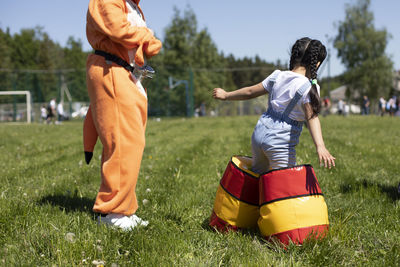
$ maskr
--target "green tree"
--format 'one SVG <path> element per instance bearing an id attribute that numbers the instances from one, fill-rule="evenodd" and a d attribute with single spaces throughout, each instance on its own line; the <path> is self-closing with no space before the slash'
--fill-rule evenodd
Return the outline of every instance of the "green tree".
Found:
<path id="1" fill-rule="evenodd" d="M 11 36 L 8 30 L 4 32 L 0 29 L 0 56 L 1 60 L 0 65 L 0 90 L 28 90 L 32 92 L 34 102 L 44 102 L 53 97 L 60 98 L 61 75 L 62 71 L 74 101 L 87 101 L 88 99 L 86 88 L 85 75 L 85 68 L 87 53 L 82 50 L 82 41 L 70 37 L 65 48 L 62 47 L 51 39 L 41 26 L 30 29 L 23 29 L 18 33 Z M 3 100 L 3 97 L 1 101 L 10 101 L 9 99 Z M 67 72 L 61 70 L 68 70 Z"/>
<path id="2" fill-rule="evenodd" d="M 181 11 L 174 7 L 174 14 L 170 23 L 165 30 L 165 36 L 163 42 L 163 48 L 164 52 L 162 58 L 164 67 L 164 75 L 167 81 L 169 76 L 177 80 L 184 80 L 189 81 L 190 77 L 190 72 L 193 67 L 192 55 L 197 33 L 197 22 L 195 14 L 190 8 L 186 8 L 181 16 Z M 164 91 L 167 114 L 177 115 L 182 116 L 186 115 L 186 107 L 187 103 L 186 98 L 186 89 L 183 84 L 176 87 L 171 91 Z M 164 88 L 169 86 L 165 85 Z"/>
<path id="3" fill-rule="evenodd" d="M 11 52 L 12 38 L 10 34 L 8 28 L 4 33 L 2 29 L 0 29 L 0 68 L 2 69 L 6 69 L 10 68 L 11 62 Z"/>
<path id="4" fill-rule="evenodd" d="M 192 9 L 188 8 L 185 10 L 183 16 L 181 16 L 180 11 L 174 6 L 174 14 L 172 18 L 171 24 L 166 28 L 165 33 L 165 37 L 163 42 L 164 54 L 164 63 L 170 67 L 175 68 L 179 70 L 190 66 L 192 62 L 191 57 L 194 41 L 195 43 L 197 32 L 197 20 L 195 15 Z"/>
<path id="5" fill-rule="evenodd" d="M 13 90 L 28 90 L 32 92 L 33 96 L 33 101 L 38 102 L 44 101 L 56 96 L 56 94 L 58 87 L 58 79 L 54 71 L 57 66 L 56 63 L 60 56 L 61 49 L 59 45 L 53 42 L 50 38 L 47 33 L 44 32 L 42 27 L 37 27 L 32 29 L 23 29 L 18 33 L 13 35 L 11 49 L 9 53 L 12 60 L 9 69 L 14 70 L 10 78 L 11 78 Z"/>
<path id="6" fill-rule="evenodd" d="M 0 75 L 0 90 L 12 90 L 11 74 L 10 70 L 12 67 L 11 52 L 12 42 L 12 38 L 10 34 L 8 28 L 4 33 L 0 28 L 0 70 L 1 68 Z M 10 97 L 5 96 L 0 98 L 0 102 L 5 102 L 9 101 Z"/>
<path id="7" fill-rule="evenodd" d="M 70 72 L 64 74 L 65 76 L 68 88 L 74 101 L 89 101 L 88 95 L 86 87 L 86 74 L 85 70 L 86 66 L 86 60 L 88 53 L 83 51 L 82 46 L 82 40 L 76 40 L 70 36 L 67 42 L 67 46 L 63 50 L 63 54 L 64 56 L 63 61 L 63 65 L 62 69 L 66 69 Z"/>
<path id="8" fill-rule="evenodd" d="M 35 27 L 35 33 L 34 40 L 37 44 L 38 48 L 37 54 L 35 60 L 35 66 L 31 69 L 43 70 L 44 72 L 37 74 L 29 75 L 30 80 L 33 77 L 38 80 L 38 85 L 35 89 L 36 97 L 36 102 L 49 101 L 53 97 L 59 97 L 58 93 L 60 89 L 60 84 L 59 77 L 55 71 L 60 68 L 62 57 L 62 48 L 58 44 L 51 40 L 47 33 L 40 27 Z"/>
<path id="9" fill-rule="evenodd" d="M 11 54 L 13 61 L 13 68 L 18 70 L 23 69 L 36 69 L 37 65 L 37 58 L 39 54 L 39 49 L 40 45 L 37 39 L 36 30 L 34 29 L 22 29 L 19 34 L 14 34 L 13 39 L 13 44 Z"/>
<path id="10" fill-rule="evenodd" d="M 241 59 L 237 59 L 232 55 L 226 58 L 228 63 L 227 67 L 232 71 L 232 77 L 234 84 L 234 88 L 231 89 L 236 89 L 241 87 L 253 85 L 262 81 L 277 68 L 282 66 L 277 66 L 273 63 L 269 63 L 263 60 L 257 55 L 253 58 L 245 57 Z"/>
<path id="11" fill-rule="evenodd" d="M 183 83 L 172 90 L 169 90 L 168 78 L 172 77 L 176 80 L 182 80 L 187 81 L 189 85 L 193 76 L 194 94 L 194 106 L 197 107 L 204 103 L 209 107 L 212 100 L 211 93 L 212 86 L 223 83 L 224 75 L 221 75 L 221 70 L 224 65 L 223 57 L 219 53 L 207 29 L 198 31 L 197 26 L 197 20 L 193 10 L 189 7 L 182 12 L 175 7 L 173 16 L 171 22 L 165 30 L 165 36 L 163 42 L 163 49 L 160 55 L 151 60 L 149 64 L 154 64 L 157 72 L 157 77 L 152 83 L 148 92 L 149 96 L 150 115 L 177 115 L 182 116 L 186 115 L 187 108 L 186 87 Z"/>
<path id="12" fill-rule="evenodd" d="M 197 25 L 197 20 L 193 10 L 189 7 L 182 12 L 175 7 L 173 16 L 171 22 L 166 28 L 163 42 L 163 49 L 160 54 L 150 60 L 150 65 L 154 66 L 157 72 L 157 76 L 148 87 L 149 103 L 150 115 L 175 115 L 182 116 L 186 115 L 186 94 L 184 85 L 177 86 L 172 90 L 168 90 L 168 77 L 172 77 L 177 80 L 190 80 L 190 73 L 194 74 L 194 106 L 198 107 L 205 103 L 207 108 L 212 108 L 217 102 L 212 99 L 211 92 L 214 87 L 223 87 L 229 90 L 260 82 L 268 76 L 275 68 L 275 64 L 269 63 L 261 59 L 260 57 L 237 59 L 232 55 L 226 56 L 218 51 L 218 49 L 207 29 L 198 30 Z"/>
<path id="13" fill-rule="evenodd" d="M 195 90 L 194 94 L 195 98 L 195 106 L 198 107 L 203 104 L 210 108 L 216 101 L 212 101 L 211 95 L 212 89 L 217 86 L 223 86 L 226 80 L 226 76 L 222 75 L 222 71 L 225 66 L 225 62 L 222 55 L 220 55 L 216 46 L 207 30 L 203 29 L 197 34 L 192 51 L 191 62 L 195 72 L 194 84 Z"/>
<path id="14" fill-rule="evenodd" d="M 33 88 L 37 84 L 37 80 L 31 78 L 36 78 L 32 73 L 28 73 L 22 70 L 31 69 L 37 69 L 37 58 L 39 50 L 39 43 L 36 38 L 35 29 L 22 29 L 19 34 L 14 34 L 11 38 L 8 54 L 11 59 L 11 61 L 7 69 L 12 70 L 9 74 L 8 78 L 11 85 L 8 90 L 30 90 L 33 94 L 33 100 L 37 101 Z M 16 98 L 23 99 L 21 96 Z"/>
<path id="15" fill-rule="evenodd" d="M 339 32 L 334 41 L 334 45 L 338 51 L 338 55 L 345 66 L 347 70 L 344 76 L 344 80 L 349 87 L 348 96 L 353 97 L 357 92 L 361 95 L 367 95 L 374 100 L 381 95 L 387 95 L 391 87 L 393 63 L 385 53 L 385 51 L 390 35 L 385 29 L 377 30 L 374 25 L 374 18 L 373 14 L 370 10 L 370 0 L 360 0 L 354 5 L 347 5 L 345 12 L 346 14 L 344 21 L 339 22 L 338 27 Z"/>

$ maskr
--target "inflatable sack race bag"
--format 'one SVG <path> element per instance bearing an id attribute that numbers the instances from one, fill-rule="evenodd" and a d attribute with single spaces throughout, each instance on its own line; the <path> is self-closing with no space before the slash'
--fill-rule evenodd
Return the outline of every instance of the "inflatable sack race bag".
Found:
<path id="1" fill-rule="evenodd" d="M 220 231 L 235 230 L 246 228 L 253 228 L 257 227 L 257 221 L 259 217 L 259 175 L 251 171 L 250 171 L 252 159 L 248 157 L 237 156 L 233 156 L 230 161 L 224 173 L 217 190 L 214 206 L 210 221 L 210 226 L 215 228 Z"/>
<path id="2" fill-rule="evenodd" d="M 303 165 L 275 170 L 259 175 L 251 171 L 251 157 L 233 156 L 224 173 L 217 190 L 213 211 L 210 220 L 210 226 L 219 231 L 236 230 L 246 228 L 254 228 L 258 226 L 262 236 L 268 240 L 275 238 L 286 246 L 290 242 L 301 244 L 308 238 L 319 238 L 324 237 L 329 226 L 327 207 L 314 171 L 311 165 Z"/>
<path id="3" fill-rule="evenodd" d="M 258 221 L 258 225 L 262 236 L 268 240 L 275 237 L 281 242 L 286 245 L 291 241 L 296 244 L 302 244 L 305 239 L 310 238 L 319 238 L 324 237 L 329 225 L 327 207 L 316 177 L 315 173 L 311 165 L 303 165 L 294 167 L 281 169 L 270 171 L 260 176 L 260 216 Z"/>

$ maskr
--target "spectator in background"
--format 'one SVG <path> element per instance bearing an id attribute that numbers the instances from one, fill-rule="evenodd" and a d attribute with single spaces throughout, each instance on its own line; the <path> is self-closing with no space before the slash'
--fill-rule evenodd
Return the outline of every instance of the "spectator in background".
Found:
<path id="1" fill-rule="evenodd" d="M 64 119 L 64 114 L 63 103 L 61 100 L 57 106 L 57 114 L 58 116 L 56 124 L 61 124 Z"/>
<path id="2" fill-rule="evenodd" d="M 325 96 L 323 102 L 323 116 L 326 116 L 330 114 L 331 101 L 330 100 L 328 96 Z"/>
<path id="3" fill-rule="evenodd" d="M 362 115 L 369 115 L 370 106 L 370 102 L 367 96 L 365 94 L 363 97 Z"/>
<path id="4" fill-rule="evenodd" d="M 337 106 L 338 108 L 338 115 L 344 115 L 344 102 L 341 98 L 338 102 Z"/>
<path id="5" fill-rule="evenodd" d="M 348 116 L 350 113 L 350 104 L 349 104 L 346 102 L 344 102 L 344 113 L 343 111 L 344 116 Z"/>
<path id="6" fill-rule="evenodd" d="M 381 116 L 384 116 L 386 109 L 386 100 L 382 97 L 380 97 L 379 102 L 379 111 Z"/>
<path id="7" fill-rule="evenodd" d="M 388 100 L 386 104 L 386 110 L 389 112 L 390 116 L 394 116 L 395 113 L 397 108 L 396 103 L 396 97 L 394 96 Z"/>
<path id="8" fill-rule="evenodd" d="M 40 110 L 41 114 L 41 122 L 45 123 L 47 119 L 47 110 L 45 105 L 42 105 Z"/>
<path id="9" fill-rule="evenodd" d="M 200 116 L 206 116 L 206 106 L 204 102 L 202 102 L 202 104 L 200 106 Z"/>
<path id="10" fill-rule="evenodd" d="M 52 98 L 49 103 L 47 109 L 47 118 L 46 120 L 48 124 L 52 123 L 55 119 L 56 113 L 56 99 L 54 98 Z"/>

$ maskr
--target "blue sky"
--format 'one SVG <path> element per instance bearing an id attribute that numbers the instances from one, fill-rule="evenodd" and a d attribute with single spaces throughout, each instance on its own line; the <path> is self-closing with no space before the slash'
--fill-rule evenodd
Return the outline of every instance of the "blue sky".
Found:
<path id="1" fill-rule="evenodd" d="M 336 24 L 344 19 L 345 4 L 354 4 L 356 0 L 307 0 L 303 1 L 287 0 L 280 1 L 258 0 L 142 0 L 141 4 L 149 27 L 153 29 L 158 37 L 163 38 L 164 30 L 171 22 L 174 6 L 181 10 L 188 6 L 192 8 L 197 18 L 199 29 L 207 28 L 219 50 L 227 54 L 231 53 L 236 57 L 253 57 L 257 55 L 266 60 L 274 62 L 279 59 L 284 62 L 288 61 L 290 47 L 296 39 L 306 36 L 319 39 L 329 47 L 332 53 L 331 70 L 331 75 L 336 75 L 341 73 L 345 70 L 331 45 L 327 43 L 327 38 L 337 36 Z M 8 0 L 0 0 L 0 28 L 4 30 L 8 27 L 12 33 L 18 32 L 23 28 L 30 28 L 41 25 L 54 41 L 64 45 L 69 36 L 73 36 L 82 40 L 85 50 L 91 49 L 85 37 L 85 24 L 87 7 L 89 0 L 69 0 L 65 1 L 55 0 L 22 0 L 18 1 Z M 400 0 L 371 0 L 371 9 L 375 17 L 375 25 L 377 29 L 385 28 L 392 35 L 387 48 L 387 54 L 392 58 L 396 69 L 400 69 L 400 23 L 399 16 Z M 325 68 L 321 76 L 327 76 L 327 68 Z"/>

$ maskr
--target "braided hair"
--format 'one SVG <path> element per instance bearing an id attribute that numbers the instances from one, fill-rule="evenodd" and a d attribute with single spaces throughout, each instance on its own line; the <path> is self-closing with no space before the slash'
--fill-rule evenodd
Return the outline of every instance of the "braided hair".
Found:
<path id="1" fill-rule="evenodd" d="M 302 66 L 306 68 L 306 77 L 312 80 L 317 78 L 317 74 L 318 68 L 322 63 L 326 59 L 327 53 L 325 46 L 318 40 L 313 40 L 307 37 L 305 37 L 296 41 L 292 47 L 289 67 L 292 71 L 295 67 Z M 313 117 L 317 116 L 321 109 L 321 101 L 318 92 L 316 84 L 312 84 L 312 87 L 310 91 L 310 95 L 311 105 L 313 112 L 312 118 Z M 317 66 L 319 61 L 320 65 Z"/>

